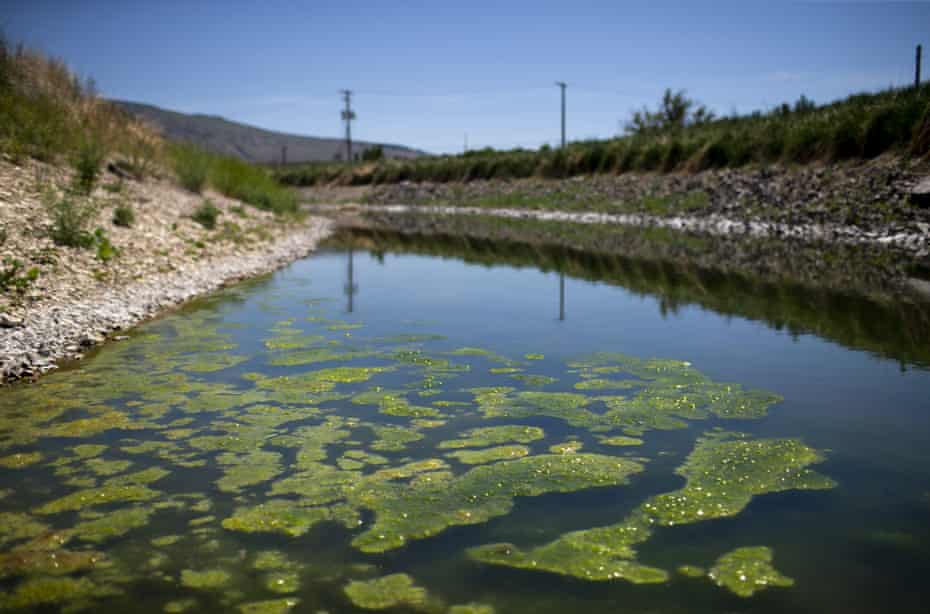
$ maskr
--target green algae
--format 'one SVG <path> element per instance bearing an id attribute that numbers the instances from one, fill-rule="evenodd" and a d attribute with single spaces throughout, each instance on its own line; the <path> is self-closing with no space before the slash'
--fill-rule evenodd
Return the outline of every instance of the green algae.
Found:
<path id="1" fill-rule="evenodd" d="M 323 335 L 303 335 L 299 336 L 289 335 L 284 336 L 271 338 L 264 341 L 265 347 L 270 350 L 284 350 L 305 349 L 314 347 L 327 342 L 327 337 Z"/>
<path id="2" fill-rule="evenodd" d="M 29 515 L 24 513 L 10 512 L 0 512 L 0 548 L 5 548 L 9 545 L 22 540 L 36 537 L 45 533 L 51 528 L 49 526 L 36 520 Z"/>
<path id="3" fill-rule="evenodd" d="M 515 367 L 496 367 L 489 369 L 489 373 L 494 374 L 513 374 L 522 372 L 522 369 Z"/>
<path id="4" fill-rule="evenodd" d="M 374 405 L 378 407 L 380 413 L 400 417 L 433 417 L 440 416 L 441 412 L 434 408 L 413 405 L 408 402 L 402 392 L 390 391 L 375 388 L 352 397 L 352 403 L 360 405 Z"/>
<path id="5" fill-rule="evenodd" d="M 554 444 L 549 447 L 549 451 L 554 454 L 574 454 L 583 447 L 583 443 L 577 440 L 573 440 L 557 444 Z"/>
<path id="6" fill-rule="evenodd" d="M 354 580 L 344 587 L 344 592 L 354 605 L 365 609 L 376 610 L 387 609 L 402 606 L 408 606 L 415 609 L 420 609 L 427 605 L 429 598 L 426 589 L 417 586 L 409 575 L 402 573 L 397 573 L 365 581 Z"/>
<path id="7" fill-rule="evenodd" d="M 323 347 L 290 352 L 272 357 L 267 363 L 273 366 L 298 366 L 328 362 L 345 362 L 375 356 L 376 352 L 368 351 L 338 351 L 328 347 Z"/>
<path id="8" fill-rule="evenodd" d="M 36 509 L 36 513 L 45 515 L 52 514 L 119 502 L 133 502 L 148 501 L 159 497 L 161 493 L 143 485 L 133 484 L 121 485 L 112 483 L 101 487 L 83 489 L 45 504 Z"/>
<path id="9" fill-rule="evenodd" d="M 142 507 L 131 507 L 118 509 L 110 512 L 100 518 L 79 523 L 72 529 L 75 536 L 81 540 L 98 543 L 127 534 L 132 530 L 147 525 L 152 511 Z"/>
<path id="10" fill-rule="evenodd" d="M 483 447 L 513 442 L 520 443 L 528 443 L 545 438 L 543 429 L 533 426 L 511 425 L 503 425 L 488 427 L 478 427 L 466 431 L 463 438 L 443 441 L 436 446 L 441 449 L 456 448 Z"/>
<path id="11" fill-rule="evenodd" d="M 581 390 L 629 389 L 643 384 L 634 380 L 615 380 L 599 378 L 590 378 L 574 384 L 574 388 Z"/>
<path id="12" fill-rule="evenodd" d="M 346 471 L 327 465 L 318 463 L 307 466 L 304 470 L 273 482 L 270 491 L 271 496 L 290 495 L 295 495 L 299 497 L 301 502 L 306 505 L 323 505 L 342 499 L 346 490 L 359 480 L 360 473 L 353 471 Z"/>
<path id="13" fill-rule="evenodd" d="M 350 526 L 355 526 L 357 516 L 349 509 L 337 506 L 323 507 L 315 507 L 303 505 L 298 501 L 287 499 L 267 499 L 262 503 L 254 506 L 237 508 L 233 515 L 222 521 L 222 526 L 229 530 L 251 533 L 280 533 L 294 537 L 300 536 L 306 533 L 314 526 L 325 521 L 334 520 Z"/>
<path id="14" fill-rule="evenodd" d="M 634 546 L 649 539 L 656 527 L 697 522 L 736 514 L 748 505 L 753 496 L 795 489 L 817 489 L 833 487 L 833 481 L 806 468 L 823 460 L 818 452 L 793 439 L 732 439 L 736 434 L 716 433 L 702 438 L 684 464 L 675 471 L 688 480 L 682 489 L 650 498 L 635 509 L 623 522 L 614 525 L 570 532 L 545 545 L 523 551 L 511 544 L 493 544 L 470 549 L 468 555 L 476 561 L 519 568 L 543 570 L 590 580 L 624 579 L 636 583 L 664 582 L 668 576 L 665 571 L 645 566 L 637 562 Z"/>
<path id="15" fill-rule="evenodd" d="M 370 445 L 371 449 L 379 451 L 399 451 L 404 450 L 410 443 L 424 439 L 424 435 L 414 428 L 390 425 L 376 425 L 372 424 L 367 426 L 375 433 L 376 440 Z"/>
<path id="16" fill-rule="evenodd" d="M 222 588 L 230 582 L 232 578 L 229 572 L 222 569 L 216 569 L 200 570 L 186 569 L 181 571 L 180 581 L 183 586 L 196 589 L 215 589 Z"/>
<path id="17" fill-rule="evenodd" d="M 289 559 L 284 552 L 277 550 L 268 550 L 257 553 L 253 561 L 253 568 L 260 570 L 289 570 L 296 569 L 300 566 Z"/>
<path id="18" fill-rule="evenodd" d="M 122 460 L 106 460 L 99 458 L 91 458 L 82 463 L 94 473 L 99 476 L 112 476 L 124 472 L 132 465 L 132 461 Z"/>
<path id="19" fill-rule="evenodd" d="M 167 547 L 175 544 L 182 540 L 182 536 L 178 535 L 169 535 L 151 539 L 150 542 L 153 545 L 157 547 Z"/>
<path id="20" fill-rule="evenodd" d="M 198 602 L 193 599 L 183 599 L 181 600 L 174 600 L 165 604 L 163 611 L 167 614 L 181 614 L 198 606 Z"/>
<path id="21" fill-rule="evenodd" d="M 196 373 L 211 373 L 231 368 L 249 360 L 249 357 L 219 353 L 214 353 L 204 356 L 199 356 L 195 359 L 180 365 L 183 370 Z"/>
<path id="22" fill-rule="evenodd" d="M 470 603 L 466 604 L 460 604 L 451 606 L 446 614 L 495 614 L 495 608 L 489 604 L 475 603 Z"/>
<path id="23" fill-rule="evenodd" d="M 643 513 L 660 525 L 673 525 L 736 515 L 746 507 L 754 496 L 791 490 L 816 490 L 833 488 L 836 483 L 807 467 L 824 460 L 819 452 L 796 439 L 727 439 L 731 435 L 726 433 L 702 437 L 684 464 L 675 471 L 686 479 L 686 485 L 681 489 L 654 497 L 642 506 Z"/>
<path id="24" fill-rule="evenodd" d="M 631 446 L 638 446 L 643 444 L 643 440 L 639 438 L 624 436 L 611 436 L 609 437 L 600 437 L 599 442 L 604 445 L 620 447 Z"/>
<path id="25" fill-rule="evenodd" d="M 690 578 L 701 578 L 706 576 L 707 572 L 703 567 L 691 565 L 681 565 L 675 570 L 682 576 Z"/>
<path id="26" fill-rule="evenodd" d="M 40 576 L 28 579 L 16 586 L 12 593 L 0 596 L 0 609 L 22 609 L 48 605 L 82 603 L 89 599 L 106 597 L 117 593 L 113 588 L 96 584 L 90 579 L 85 577 L 77 579 L 69 577 L 44 577 Z"/>
<path id="27" fill-rule="evenodd" d="M 554 383 L 558 381 L 558 379 L 554 377 L 534 374 L 515 374 L 510 376 L 512 378 L 522 382 L 527 386 L 535 388 L 540 388 Z"/>
<path id="28" fill-rule="evenodd" d="M 293 433 L 301 440 L 302 444 L 297 453 L 297 465 L 298 469 L 304 469 L 326 459 L 327 455 L 326 448 L 331 445 L 347 438 L 351 432 L 344 427 L 349 423 L 344 419 L 334 416 L 330 416 L 320 425 L 301 427 Z"/>
<path id="29" fill-rule="evenodd" d="M 593 454 L 538 455 L 476 467 L 454 478 L 431 481 L 421 480 L 407 484 L 388 481 L 369 480 L 352 494 L 351 502 L 375 512 L 375 523 L 353 540 L 353 546 L 365 552 L 382 552 L 403 546 L 408 539 L 422 539 L 439 533 L 451 526 L 477 524 L 511 512 L 515 497 L 532 496 L 554 492 L 571 492 L 593 487 L 614 486 L 625 483 L 629 476 L 642 470 L 642 466 L 629 460 Z"/>
<path id="30" fill-rule="evenodd" d="M 455 458 L 458 462 L 469 465 L 489 463 L 504 460 L 511 460 L 529 455 L 530 451 L 527 447 L 519 445 L 510 445 L 476 450 L 459 450 L 445 454 L 449 457 Z"/>
<path id="31" fill-rule="evenodd" d="M 544 360 L 545 356 L 544 354 L 538 353 L 526 353 L 528 354 L 524 354 L 524 358 L 528 360 L 536 360 L 534 361 Z"/>
<path id="32" fill-rule="evenodd" d="M 750 597 L 757 592 L 772 587 L 788 587 L 793 586 L 794 580 L 781 574 L 772 566 L 773 556 L 771 548 L 761 546 L 738 548 L 721 556 L 707 574 L 710 579 L 720 586 L 741 597 Z"/>
<path id="33" fill-rule="evenodd" d="M 299 574 L 293 571 L 277 571 L 265 575 L 264 584 L 269 591 L 280 594 L 291 594 L 297 592 L 300 587 L 300 583 Z"/>
<path id="34" fill-rule="evenodd" d="M 26 550 L 18 549 L 7 553 L 0 553 L 0 579 L 4 578 L 22 576 L 33 577 L 39 575 L 68 575 L 92 569 L 96 567 L 105 557 L 100 552 L 88 551 L 71 551 L 62 549 L 52 550 L 45 549 L 35 550 Z"/>
<path id="35" fill-rule="evenodd" d="M 40 452 L 33 452 L 29 453 L 18 453 L 0 458 L 0 467 L 15 469 L 24 468 L 39 462 L 42 460 L 43 456 Z"/>
<path id="36" fill-rule="evenodd" d="M 237 454 L 225 453 L 217 456 L 216 460 L 223 468 L 223 476 L 216 481 L 217 488 L 223 492 L 239 492 L 245 487 L 251 486 L 269 481 L 282 472 L 281 455 L 275 452 L 256 450 L 245 454 Z"/>
<path id="37" fill-rule="evenodd" d="M 283 599 L 279 599 L 251 602 L 239 605 L 238 608 L 242 614 L 286 614 L 300 603 L 300 599 L 296 598 L 287 598 Z"/>

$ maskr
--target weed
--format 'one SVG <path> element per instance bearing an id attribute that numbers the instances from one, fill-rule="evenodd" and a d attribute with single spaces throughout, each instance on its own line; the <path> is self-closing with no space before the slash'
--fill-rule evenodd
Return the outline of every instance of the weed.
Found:
<path id="1" fill-rule="evenodd" d="M 76 172 L 75 179 L 75 189 L 82 194 L 88 195 L 92 192 L 99 175 L 105 152 L 100 143 L 93 137 L 83 139 L 76 152 L 73 163 Z"/>
<path id="2" fill-rule="evenodd" d="M 281 214 L 295 212 L 297 208 L 296 197 L 291 189 L 282 186 L 265 170 L 236 159 L 228 158 L 216 158 L 211 165 L 210 182 L 217 190 L 227 196 L 241 200 L 258 208 Z"/>
<path id="3" fill-rule="evenodd" d="M 209 200 L 204 200 L 202 204 L 198 207 L 192 215 L 192 219 L 208 230 L 214 229 L 216 225 L 217 219 L 220 214 L 220 210 Z"/>
<path id="4" fill-rule="evenodd" d="M 131 206 L 124 204 L 120 204 L 115 208 L 112 220 L 112 223 L 117 226 L 127 228 L 132 227 L 135 221 L 135 213 Z"/>
<path id="5" fill-rule="evenodd" d="M 191 192 L 199 194 L 204 188 L 210 171 L 211 157 L 204 151 L 194 146 L 185 144 L 172 147 L 171 152 L 175 172 L 182 187 Z"/>
<path id="6" fill-rule="evenodd" d="M 56 244 L 62 246 L 88 248 L 94 244 L 94 236 L 87 230 L 87 226 L 97 213 L 96 208 L 90 200 L 80 200 L 73 197 L 58 198 L 50 197 L 45 199 L 45 203 L 53 224 L 51 237 Z"/>
<path id="7" fill-rule="evenodd" d="M 28 288 L 39 277 L 39 268 L 33 267 L 24 272 L 23 271 L 24 266 L 22 262 L 16 259 L 6 257 L 3 261 L 3 267 L 0 271 L 0 292 L 6 292 L 11 289 L 19 294 L 23 294 Z"/>
<path id="8" fill-rule="evenodd" d="M 96 254 L 96 258 L 102 262 L 106 263 L 119 255 L 119 251 L 111 242 L 102 228 L 97 228 L 93 235 L 93 240 L 97 247 Z"/>

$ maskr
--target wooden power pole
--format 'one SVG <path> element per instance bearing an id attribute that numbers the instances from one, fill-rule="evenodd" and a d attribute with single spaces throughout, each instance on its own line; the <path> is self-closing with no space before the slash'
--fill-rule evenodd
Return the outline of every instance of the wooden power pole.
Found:
<path id="1" fill-rule="evenodd" d="M 915 88 L 919 88 L 921 81 L 921 69 L 922 51 L 922 47 L 919 43 L 916 48 L 915 76 Z"/>
<path id="2" fill-rule="evenodd" d="M 561 147 L 564 148 L 566 144 L 566 90 L 567 84 L 564 82 L 555 82 L 556 85 L 561 88 Z"/>

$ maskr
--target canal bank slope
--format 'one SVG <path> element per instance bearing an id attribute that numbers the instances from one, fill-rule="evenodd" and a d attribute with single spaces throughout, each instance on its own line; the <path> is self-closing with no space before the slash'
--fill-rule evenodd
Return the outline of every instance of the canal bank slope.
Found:
<path id="1" fill-rule="evenodd" d="M 3 383 L 36 377 L 55 368 L 59 362 L 80 358 L 87 349 L 144 320 L 235 281 L 267 273 L 310 253 L 329 232 L 330 223 L 324 218 L 277 216 L 213 192 L 199 195 L 182 190 L 167 178 L 150 177 L 140 181 L 106 172 L 91 196 L 96 207 L 86 228 L 101 230 L 90 247 L 65 247 L 52 241 L 54 226 L 48 203 L 68 196 L 49 192 L 49 186 L 73 184 L 72 170 L 27 159 L 17 165 L 0 159 L 0 282 L 0 375 Z M 194 219 L 207 198 L 217 210 L 212 229 Z M 114 224 L 117 208 L 132 209 L 135 219 L 130 227 Z"/>

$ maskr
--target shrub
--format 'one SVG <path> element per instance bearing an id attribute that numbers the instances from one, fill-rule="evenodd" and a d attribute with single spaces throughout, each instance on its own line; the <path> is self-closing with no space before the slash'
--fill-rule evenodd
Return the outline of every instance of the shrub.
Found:
<path id="1" fill-rule="evenodd" d="M 104 149 L 95 138 L 89 137 L 83 139 L 75 154 L 74 161 L 74 167 L 76 172 L 75 181 L 75 187 L 78 192 L 88 195 L 92 192 L 95 184 L 99 176 L 105 153 Z"/>
<path id="2" fill-rule="evenodd" d="M 176 174 L 182 187 L 191 192 L 199 194 L 205 185 L 209 174 L 211 162 L 210 157 L 207 153 L 193 146 L 187 145 L 178 145 L 173 147 L 171 153 Z"/>
<path id="3" fill-rule="evenodd" d="M 87 229 L 88 224 L 95 216 L 97 212 L 93 203 L 88 200 L 83 202 L 72 197 L 52 198 L 46 200 L 46 206 L 52 219 L 52 226 L 51 237 L 56 244 L 62 246 L 88 248 L 94 244 L 94 237 Z"/>
<path id="4" fill-rule="evenodd" d="M 0 271 L 0 292 L 6 292 L 11 289 L 20 294 L 24 293 L 28 288 L 39 276 L 39 268 L 33 267 L 21 274 L 23 270 L 23 265 L 21 261 L 6 256 L 3 261 L 3 267 Z"/>
<path id="5" fill-rule="evenodd" d="M 263 169 L 233 158 L 216 158 L 211 166 L 210 182 L 217 190 L 227 196 L 241 200 L 256 207 L 278 213 L 296 212 L 297 206 L 296 196 L 292 190 L 282 186 Z"/>
<path id="6" fill-rule="evenodd" d="M 211 230 L 215 228 L 217 219 L 220 214 L 220 210 L 209 200 L 204 200 L 202 204 L 198 207 L 192 215 L 192 219 L 208 230 Z"/>
<path id="7" fill-rule="evenodd" d="M 108 262 L 119 255 L 119 250 L 112 244 L 102 228 L 97 228 L 93 235 L 93 241 L 96 245 L 97 249 L 96 258 L 104 263 Z"/>
<path id="8" fill-rule="evenodd" d="M 128 204 L 121 204 L 115 208 L 112 220 L 112 223 L 117 226 L 127 228 L 132 227 L 135 221 L 135 214 L 133 209 Z"/>

